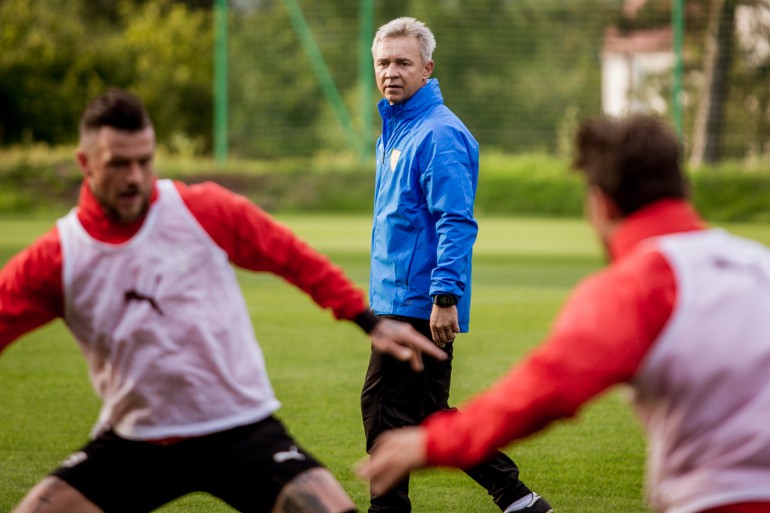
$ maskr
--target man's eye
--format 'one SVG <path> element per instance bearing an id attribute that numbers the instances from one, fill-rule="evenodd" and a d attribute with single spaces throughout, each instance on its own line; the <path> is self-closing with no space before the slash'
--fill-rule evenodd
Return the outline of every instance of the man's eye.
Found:
<path id="1" fill-rule="evenodd" d="M 123 161 L 118 161 L 110 163 L 106 166 L 110 169 L 115 170 L 117 171 L 126 168 L 128 165 L 128 163 Z"/>

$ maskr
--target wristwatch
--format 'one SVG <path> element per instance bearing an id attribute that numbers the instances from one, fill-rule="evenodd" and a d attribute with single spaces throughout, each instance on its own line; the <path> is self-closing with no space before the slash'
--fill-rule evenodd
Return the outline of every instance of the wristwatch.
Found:
<path id="1" fill-rule="evenodd" d="M 439 294 L 434 296 L 433 303 L 440 307 L 448 307 L 457 305 L 458 299 L 456 296 L 448 294 Z"/>

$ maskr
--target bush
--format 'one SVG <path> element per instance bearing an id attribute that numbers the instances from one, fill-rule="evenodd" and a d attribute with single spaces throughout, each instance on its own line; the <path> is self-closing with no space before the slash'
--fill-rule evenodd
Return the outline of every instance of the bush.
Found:
<path id="1" fill-rule="evenodd" d="M 705 168 L 691 175 L 694 203 L 710 220 L 730 222 L 765 222 L 770 221 L 770 176 L 767 171 L 745 171 L 736 166 L 727 165 L 716 168 Z"/>
<path id="2" fill-rule="evenodd" d="M 156 166 L 159 176 L 181 179 L 189 183 L 212 180 L 248 197 L 270 212 L 304 211 L 370 213 L 372 208 L 374 174 L 373 165 L 353 158 L 324 156 L 314 159 L 287 159 L 276 161 L 234 161 L 223 166 L 206 159 L 170 155 L 159 150 Z M 568 160 L 542 154 L 508 155 L 492 153 L 482 157 L 476 205 L 477 213 L 524 216 L 579 217 L 583 215 L 583 186 L 581 178 L 568 170 Z M 0 213 L 64 212 L 76 203 L 81 176 L 73 157 L 75 148 L 37 146 L 33 148 L 5 150 L 0 156 Z M 708 220 L 723 222 L 757 222 L 770 220 L 770 173 L 748 170 L 736 164 L 713 168 L 705 168 L 691 174 L 695 204 Z"/>

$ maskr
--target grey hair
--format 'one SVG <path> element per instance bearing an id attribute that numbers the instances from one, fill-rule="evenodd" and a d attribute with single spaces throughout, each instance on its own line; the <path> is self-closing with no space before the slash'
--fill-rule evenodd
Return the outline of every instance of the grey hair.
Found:
<path id="1" fill-rule="evenodd" d="M 385 38 L 400 37 L 415 37 L 418 41 L 422 59 L 426 63 L 432 59 L 432 54 L 435 49 L 436 45 L 435 37 L 429 28 L 423 23 L 411 17 L 401 17 L 392 20 L 379 28 L 376 33 L 373 41 L 372 50 L 373 56 L 379 42 Z"/>

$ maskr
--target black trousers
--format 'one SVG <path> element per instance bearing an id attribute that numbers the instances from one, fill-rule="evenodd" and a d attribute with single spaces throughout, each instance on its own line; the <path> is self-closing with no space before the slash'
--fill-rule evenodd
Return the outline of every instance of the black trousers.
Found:
<path id="1" fill-rule="evenodd" d="M 361 398 L 362 413 L 368 453 L 380 434 L 390 429 L 416 425 L 432 413 L 450 408 L 448 404 L 451 378 L 453 344 L 447 344 L 444 349 L 450 358 L 442 362 L 424 356 L 425 370 L 420 373 L 413 372 L 408 362 L 403 362 L 376 351 L 372 351 Z M 531 492 L 519 479 L 519 469 L 508 456 L 498 451 L 485 462 L 464 472 L 486 489 L 500 509 L 504 510 L 508 505 Z M 411 503 L 408 496 L 409 482 L 408 477 L 385 495 L 371 497 L 370 513 L 389 512 L 407 513 L 411 511 Z M 387 316 L 410 324 L 427 338 L 432 338 L 428 320 L 398 316 Z"/>

